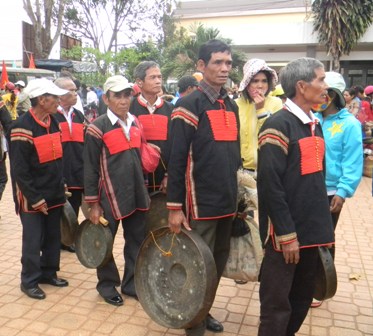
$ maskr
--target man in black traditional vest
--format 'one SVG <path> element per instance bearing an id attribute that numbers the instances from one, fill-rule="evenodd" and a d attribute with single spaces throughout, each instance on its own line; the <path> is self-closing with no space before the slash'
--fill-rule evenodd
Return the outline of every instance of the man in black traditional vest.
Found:
<path id="1" fill-rule="evenodd" d="M 60 244 L 61 240 L 60 221 L 63 206 L 65 202 L 65 189 L 63 173 L 61 133 L 58 122 L 53 115 L 57 113 L 60 96 L 68 92 L 59 88 L 52 82 L 46 79 L 36 79 L 29 82 L 25 90 L 31 100 L 31 109 L 20 117 L 13 125 L 10 137 L 11 142 L 10 149 L 11 172 L 14 198 L 17 212 L 20 216 L 23 228 L 22 243 L 22 256 L 21 289 L 25 294 L 34 299 L 43 299 L 47 296 L 38 284 L 48 284 L 59 287 L 68 286 L 68 281 L 58 278 L 56 273 L 59 269 L 60 259 Z"/>
<path id="2" fill-rule="evenodd" d="M 232 222 L 236 213 L 237 203 L 237 171 L 241 163 L 239 139 L 238 108 L 234 101 L 230 99 L 224 85 L 232 68 L 232 57 L 230 47 L 226 44 L 218 40 L 212 40 L 201 46 L 197 66 L 204 76 L 197 90 L 178 100 L 171 117 L 170 138 L 170 152 L 168 170 L 169 178 L 167 196 L 167 206 L 169 210 L 169 227 L 174 233 L 179 233 L 182 227 L 194 231 L 201 236 L 212 252 L 216 264 L 218 283 L 222 275 L 229 253 Z M 188 336 L 203 336 L 206 329 L 216 332 L 223 332 L 223 325 L 209 314 L 204 321 L 185 331 Z M 212 289 L 216 292 L 217 287 Z"/>
<path id="3" fill-rule="evenodd" d="M 259 336 L 294 336 L 301 326 L 306 316 L 312 301 L 315 287 L 318 258 L 318 246 L 331 246 L 334 242 L 334 232 L 325 183 L 324 168 L 325 146 L 321 126 L 311 110 L 313 105 L 324 103 L 327 97 L 327 87 L 323 64 L 314 58 L 300 58 L 289 63 L 280 73 L 281 84 L 287 97 L 284 108 L 266 120 L 259 133 L 258 170 L 257 186 L 258 190 L 260 234 L 265 251 L 261 269 L 259 294 L 261 302 Z"/>
<path id="4" fill-rule="evenodd" d="M 108 108 L 107 113 L 97 118 L 87 129 L 84 151 L 84 182 L 85 200 L 90 206 L 90 220 L 95 224 L 99 224 L 99 218 L 102 214 L 108 221 L 114 238 L 121 220 L 125 242 L 123 252 L 125 263 L 124 275 L 121 281 L 116 264 L 112 255 L 109 262 L 97 269 L 98 283 L 96 287 L 99 293 L 107 303 L 117 306 L 123 305 L 123 299 L 115 287 L 121 285 L 121 292 L 126 295 L 137 299 L 134 281 L 134 273 L 135 261 L 141 244 L 145 237 L 145 213 L 149 207 L 149 197 L 145 185 L 140 157 L 141 134 L 134 117 L 129 111 L 132 90 L 132 86 L 125 77 L 119 75 L 108 78 L 104 85 L 103 99 Z"/>

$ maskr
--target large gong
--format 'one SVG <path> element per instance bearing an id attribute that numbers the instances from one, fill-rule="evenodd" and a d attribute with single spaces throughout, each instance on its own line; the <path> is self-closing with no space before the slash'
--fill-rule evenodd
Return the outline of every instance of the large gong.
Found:
<path id="1" fill-rule="evenodd" d="M 167 226 L 168 222 L 168 210 L 166 206 L 166 195 L 159 191 L 157 191 L 149 194 L 151 202 L 149 211 L 146 214 L 146 223 L 147 233 L 153 230 L 155 230 L 161 227 Z"/>
<path id="2" fill-rule="evenodd" d="M 72 207 L 71 205 L 67 200 L 64 205 L 60 221 L 61 237 L 61 243 L 67 246 L 74 244 L 77 230 L 78 230 L 78 220 L 73 208 Z"/>
<path id="3" fill-rule="evenodd" d="M 217 284 L 217 277 L 216 268 L 212 253 L 200 236 L 191 231 L 182 230 L 179 234 L 174 234 L 166 227 L 162 227 L 151 232 L 144 241 L 139 252 L 135 268 L 135 280 L 136 292 L 143 308 L 154 321 L 163 326 L 170 328 L 188 328 L 202 321 L 208 313 L 213 303 Z"/>
<path id="4" fill-rule="evenodd" d="M 337 290 L 337 275 L 333 258 L 328 247 L 322 246 L 318 247 L 319 254 L 315 291 L 313 297 L 318 300 L 322 301 L 333 297 Z"/>
<path id="5" fill-rule="evenodd" d="M 110 259 L 112 255 L 113 243 L 113 237 L 109 228 L 106 220 L 101 217 L 100 220 L 100 224 L 94 224 L 88 219 L 85 220 L 79 225 L 76 236 L 75 245 L 76 254 L 82 265 L 88 268 L 97 268 L 106 264 Z"/>

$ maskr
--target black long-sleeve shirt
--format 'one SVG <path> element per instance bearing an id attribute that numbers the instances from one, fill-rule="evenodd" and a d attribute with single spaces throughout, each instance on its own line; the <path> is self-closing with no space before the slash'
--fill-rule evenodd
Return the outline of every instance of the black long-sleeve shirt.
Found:
<path id="1" fill-rule="evenodd" d="M 178 100 L 171 118 L 170 137 L 170 152 L 168 169 L 167 205 L 168 209 L 179 209 L 186 208 L 187 212 L 195 219 L 210 219 L 231 216 L 235 214 L 237 205 L 237 171 L 241 163 L 239 140 L 238 108 L 234 101 L 229 98 L 223 88 L 220 93 L 215 92 L 206 83 L 202 82 L 200 88 L 189 95 Z"/>
<path id="2" fill-rule="evenodd" d="M 261 238 L 264 245 L 270 240 L 276 249 L 281 250 L 281 244 L 289 243 L 297 239 L 301 247 L 309 247 L 334 243 L 334 233 L 327 196 L 323 166 L 324 158 L 324 142 L 321 127 L 312 123 L 304 112 L 293 113 L 285 108 L 267 119 L 260 131 L 259 138 L 258 173 L 257 183 L 259 207 L 259 221 Z"/>
<path id="3" fill-rule="evenodd" d="M 29 111 L 16 120 L 12 127 L 10 137 L 10 155 L 11 171 L 13 191 L 17 212 L 22 211 L 29 212 L 36 211 L 46 203 L 49 208 L 64 206 L 65 200 L 62 154 L 61 134 L 58 122 L 52 115 L 48 117 L 48 121 L 44 123 L 37 119 L 33 113 Z"/>

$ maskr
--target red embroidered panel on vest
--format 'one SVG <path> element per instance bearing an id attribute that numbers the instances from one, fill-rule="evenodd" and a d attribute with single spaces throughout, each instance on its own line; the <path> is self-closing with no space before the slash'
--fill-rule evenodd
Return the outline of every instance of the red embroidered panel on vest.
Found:
<path id="1" fill-rule="evenodd" d="M 237 141 L 238 132 L 236 118 L 234 112 L 226 111 L 222 109 L 220 110 L 211 110 L 206 112 L 212 129 L 214 140 L 219 141 Z"/>
<path id="2" fill-rule="evenodd" d="M 314 135 L 313 137 L 309 137 L 301 139 L 299 141 L 301 160 L 301 175 L 304 175 L 313 173 L 318 172 L 323 170 L 323 162 L 325 151 L 325 144 L 323 139 Z"/>
<path id="3" fill-rule="evenodd" d="M 70 128 L 69 127 L 68 122 L 61 122 L 60 125 L 62 133 L 62 142 L 84 142 L 84 128 L 83 124 L 77 123 L 72 123 L 72 132 L 70 132 Z"/>
<path id="4" fill-rule="evenodd" d="M 39 163 L 44 163 L 56 160 L 62 157 L 62 151 L 61 136 L 59 132 L 48 134 L 34 138 L 34 143 L 39 159 Z"/>
<path id="5" fill-rule="evenodd" d="M 109 151 L 111 155 L 119 153 L 128 150 L 132 148 L 140 148 L 141 140 L 140 130 L 136 127 L 131 127 L 130 132 L 130 140 L 127 139 L 124 133 L 124 131 L 121 127 L 114 130 L 108 132 L 103 135 L 103 140 Z"/>
<path id="6" fill-rule="evenodd" d="M 167 116 L 154 114 L 150 114 L 146 115 L 141 115 L 137 117 L 143 126 L 144 133 L 146 140 L 167 140 L 168 120 Z"/>

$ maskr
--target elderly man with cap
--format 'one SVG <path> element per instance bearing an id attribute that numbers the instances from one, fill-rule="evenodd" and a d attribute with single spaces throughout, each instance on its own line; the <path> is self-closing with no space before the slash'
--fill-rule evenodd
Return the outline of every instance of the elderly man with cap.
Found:
<path id="1" fill-rule="evenodd" d="M 53 115 L 58 112 L 59 96 L 64 95 L 67 91 L 59 88 L 52 82 L 46 79 L 36 79 L 29 82 L 25 90 L 31 101 L 31 109 L 18 119 L 13 125 L 10 136 L 10 152 L 11 172 L 14 198 L 17 212 L 20 216 L 23 228 L 22 243 L 22 255 L 21 290 L 30 297 L 36 299 L 43 299 L 47 296 L 38 284 L 48 284 L 59 287 L 68 286 L 68 281 L 56 277 L 60 262 L 60 221 L 62 209 L 65 202 L 65 190 L 63 173 L 61 135 L 58 122 Z"/>
<path id="2" fill-rule="evenodd" d="M 61 77 L 56 79 L 54 83 L 59 87 L 68 91 L 65 95 L 61 96 L 58 111 L 55 115 L 60 124 L 63 149 L 64 173 L 68 190 L 71 194 L 69 201 L 77 217 L 79 216 L 79 209 L 81 205 L 83 190 L 83 155 L 84 141 L 85 119 L 83 113 L 74 107 L 77 101 L 77 88 L 73 80 L 68 77 Z M 75 252 L 74 246 L 67 246 L 62 244 L 61 248 L 70 252 Z"/>
<path id="3" fill-rule="evenodd" d="M 281 71 L 280 80 L 287 98 L 283 108 L 266 120 L 259 133 L 258 168 L 258 177 L 257 181 L 259 208 L 259 223 L 261 238 L 265 251 L 261 269 L 259 294 L 261 303 L 260 314 L 259 336 L 294 336 L 301 326 L 306 316 L 312 301 L 316 284 L 317 268 L 319 257 L 318 247 L 334 245 L 334 231 L 325 184 L 324 165 L 325 144 L 321 127 L 311 110 L 314 104 L 324 103 L 328 87 L 324 80 L 325 73 L 323 64 L 314 58 L 301 58 L 291 62 Z M 338 126 L 334 130 L 338 132 Z"/>
<path id="4" fill-rule="evenodd" d="M 85 200 L 90 206 L 90 220 L 95 224 L 99 224 L 99 217 L 103 216 L 108 220 L 110 229 L 114 238 L 118 229 L 119 221 L 122 223 L 125 245 L 123 250 L 125 263 L 124 275 L 121 281 L 116 264 L 112 255 L 107 264 L 97 269 L 98 283 L 96 287 L 99 293 L 107 303 L 117 306 L 123 305 L 123 300 L 115 286 L 121 286 L 121 293 L 137 298 L 134 283 L 134 273 L 135 261 L 141 244 L 145 237 L 145 214 L 149 207 L 149 197 L 145 186 L 140 157 L 141 134 L 135 117 L 129 113 L 129 109 L 131 100 L 132 86 L 125 77 L 117 75 L 108 78 L 104 85 L 103 99 L 108 108 L 107 113 L 97 118 L 87 129 L 84 152 L 84 180 Z"/>
<path id="5" fill-rule="evenodd" d="M 25 86 L 26 86 L 24 81 L 20 80 L 16 82 L 15 85 L 18 90 L 18 99 L 17 112 L 19 116 L 20 116 L 26 112 L 31 108 L 31 104 L 30 100 L 28 96 L 24 91 Z"/>

